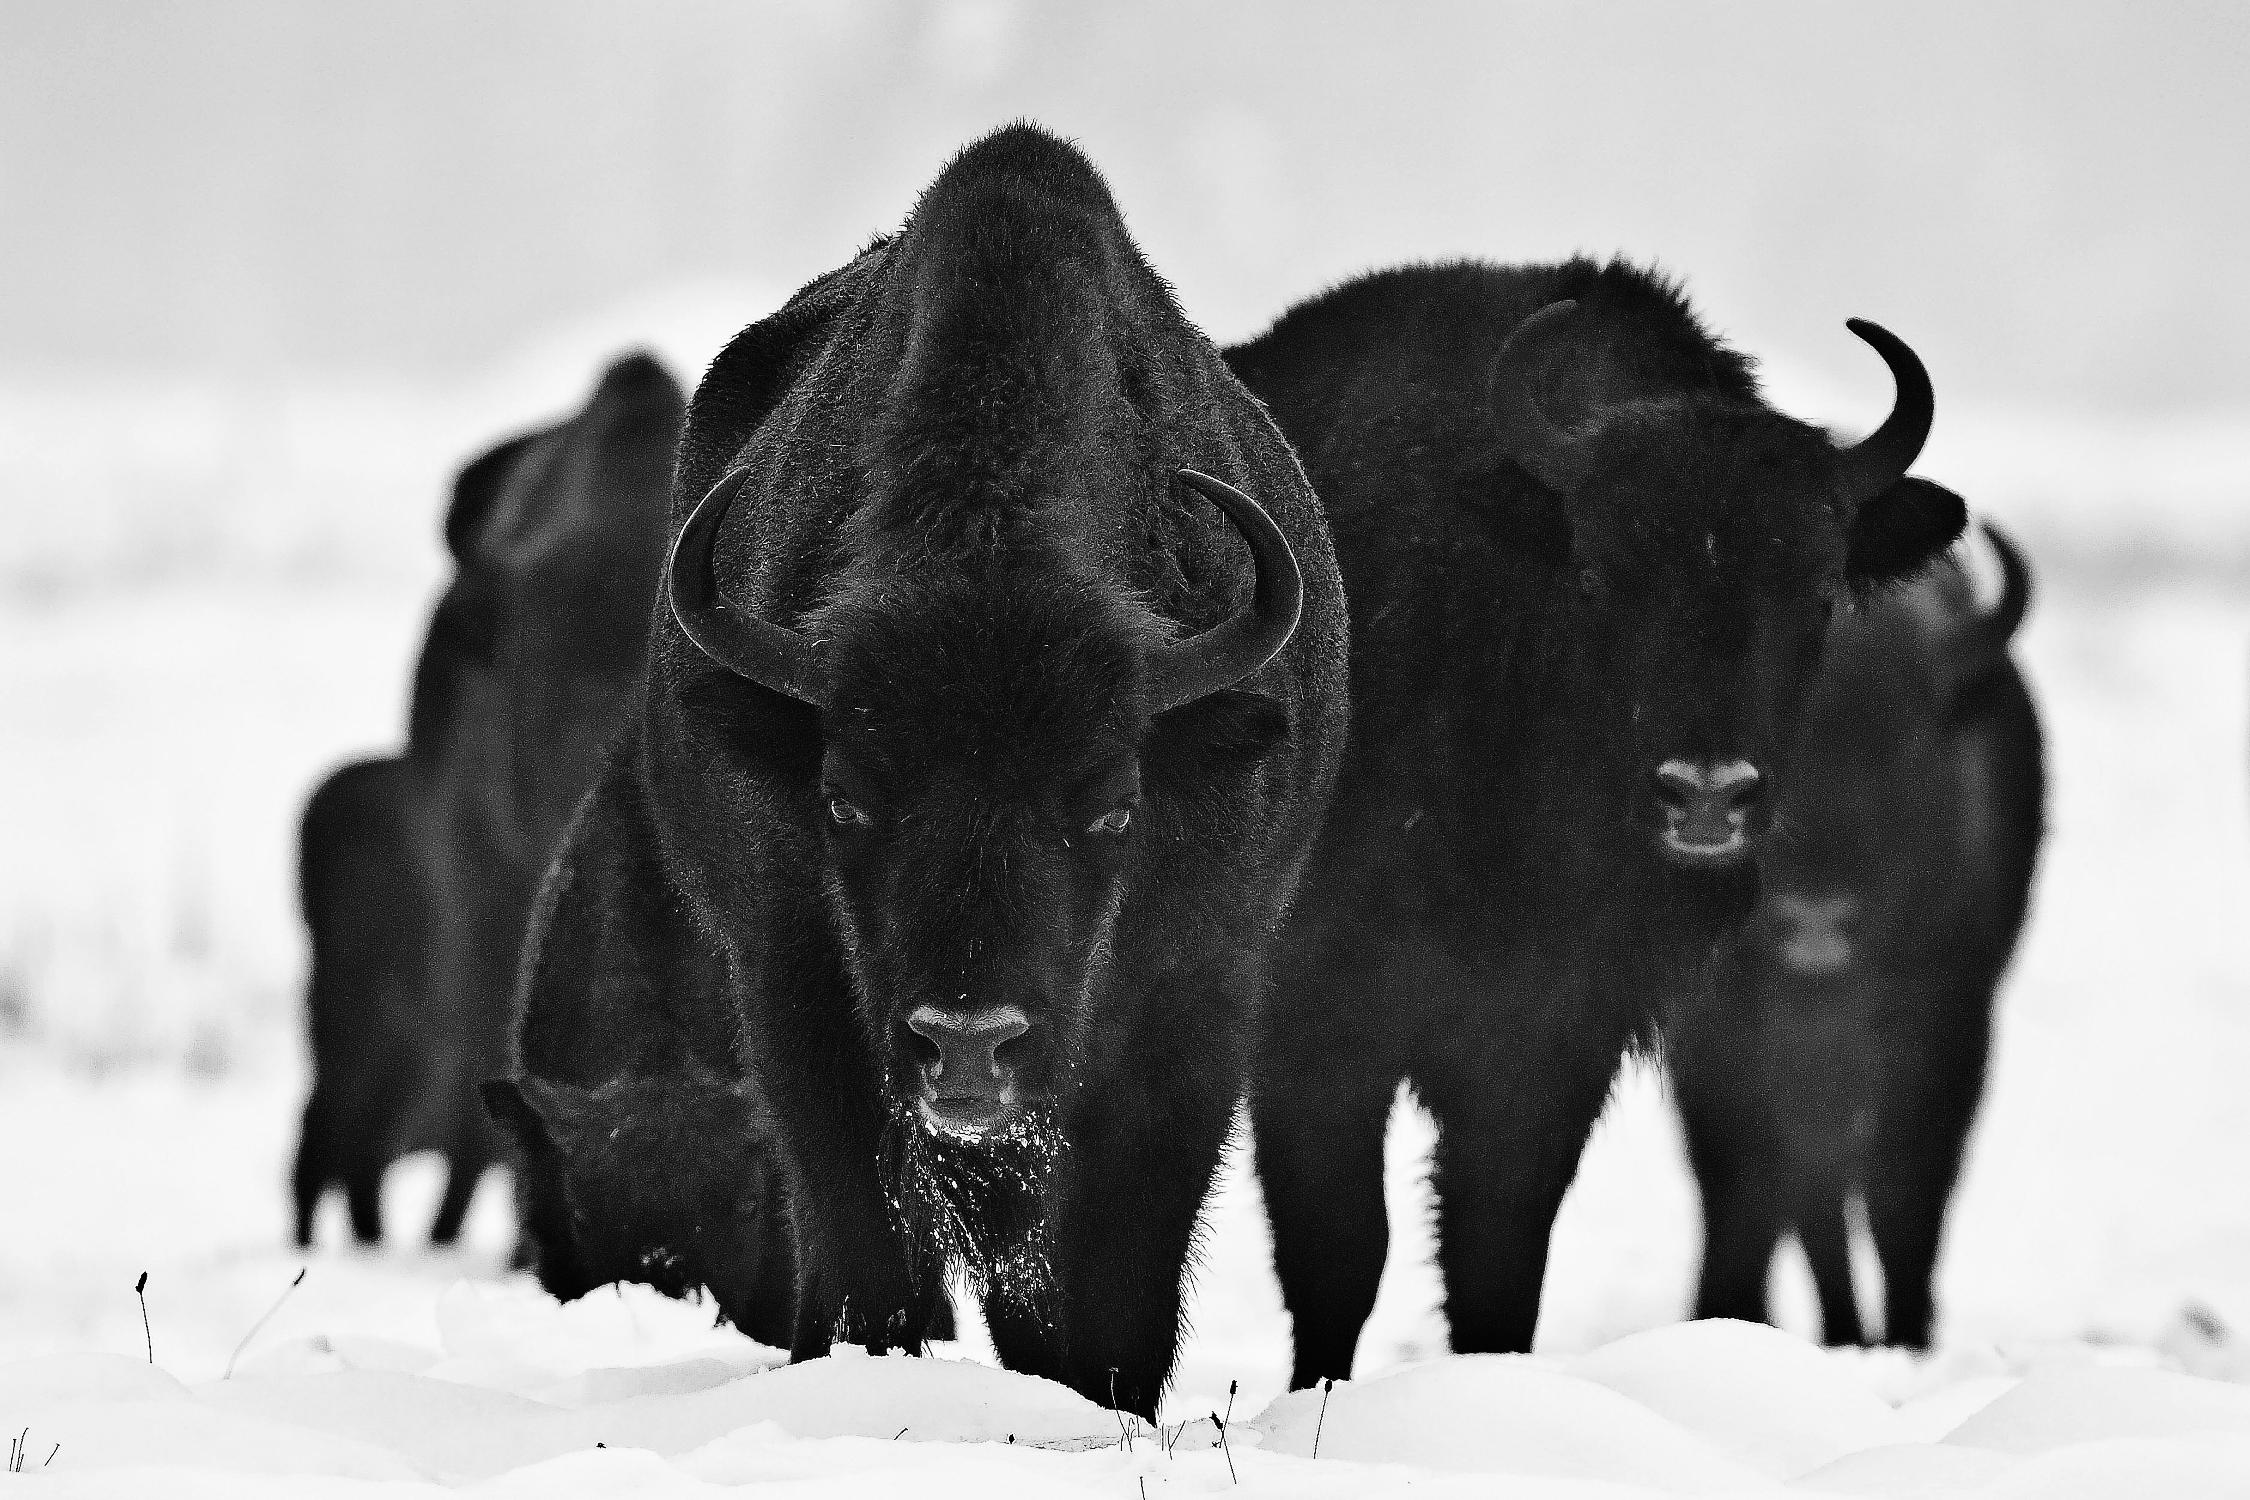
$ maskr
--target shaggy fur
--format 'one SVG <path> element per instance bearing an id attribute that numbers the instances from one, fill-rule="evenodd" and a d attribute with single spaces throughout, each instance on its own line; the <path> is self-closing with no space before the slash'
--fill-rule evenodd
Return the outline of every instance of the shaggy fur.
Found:
<path id="1" fill-rule="evenodd" d="M 307 913 L 315 950 L 310 1004 L 316 1082 L 295 1184 L 301 1234 L 324 1185 L 341 1175 L 355 1203 L 355 1230 L 368 1239 L 381 1233 L 374 1205 L 383 1168 L 405 1152 L 433 1147 L 446 1155 L 450 1175 L 431 1233 L 450 1241 L 498 1144 L 475 1085 L 504 1068 L 518 948 L 539 877 L 642 672 L 647 616 L 664 545 L 668 475 L 685 399 L 654 360 L 635 354 L 608 370 L 584 408 L 562 423 L 503 443 L 462 470 L 444 526 L 458 571 L 436 608 L 416 676 L 406 750 L 389 801 L 398 831 L 381 851 L 347 856 L 366 870 L 357 887 L 313 874 L 340 860 L 320 847 L 326 822 L 307 811 Z M 374 914 L 376 888 L 409 922 Z M 375 931 L 384 932 L 381 979 L 374 967 Z M 340 951 L 326 934 L 349 932 L 356 947 Z"/>
<path id="2" fill-rule="evenodd" d="M 716 576 L 733 605 L 813 638 L 829 685 L 826 711 L 744 680 L 702 654 L 661 610 L 641 718 L 564 847 L 525 971 L 520 1067 L 526 1076 L 585 1087 L 637 1051 L 702 975 L 727 1014 L 697 1020 L 771 1110 L 800 1274 L 793 1354 L 811 1358 L 838 1341 L 916 1348 L 940 1311 L 945 1263 L 966 1259 L 1004 1361 L 1149 1416 L 1176 1354 L 1183 1267 L 1245 1073 L 1269 945 L 1325 807 L 1343 736 L 1345 621 L 1326 527 L 1287 446 L 1140 258 L 1100 177 L 1076 150 L 1032 127 L 1011 127 L 965 149 L 924 195 L 904 229 L 813 284 L 719 355 L 693 400 L 674 493 L 677 520 L 725 473 L 748 475 L 717 541 Z M 1237 686 L 1159 714 L 1145 700 L 1148 647 L 1221 621 L 1249 594 L 1252 567 L 1234 525 L 1173 481 L 1183 465 L 1221 477 L 1261 502 L 1294 546 L 1307 594 L 1301 624 L 1283 654 Z M 910 1112 L 920 1041 L 905 1025 L 915 1005 L 971 997 L 1020 1005 L 1036 1024 L 1009 1048 L 1033 1105 L 1014 1131 L 981 1143 L 930 1138 Z M 1122 806 L 1128 830 L 1088 832 Z"/>
<path id="3" fill-rule="evenodd" d="M 1780 1236 L 1795 1233 L 1813 1269 L 1828 1343 L 1867 1341 L 1853 1291 L 1844 1209 L 1851 1195 L 1862 1195 L 1885 1285 L 1882 1342 L 1927 1347 L 1934 1313 L 1931 1285 L 1944 1217 L 1984 1080 L 1995 991 L 2022 928 L 2044 826 L 2041 727 L 2022 675 L 1985 626 L 1959 568 L 1952 565 L 1835 623 L 1822 672 L 1809 698 L 1797 773 L 1778 813 L 1784 832 L 1767 855 L 1761 910 L 1711 992 L 1693 996 L 1667 1029 L 1667 1058 L 1703 1199 L 1706 1245 L 1695 1315 L 1766 1320 L 1768 1270 Z M 2001 619 L 2021 620 L 2021 580 L 2012 581 Z"/>
<path id="4" fill-rule="evenodd" d="M 1551 1222 L 1626 1049 L 1653 1036 L 1660 998 L 1703 969 L 1756 901 L 1756 868 L 1681 869 L 1659 851 L 1655 769 L 1668 758 L 1748 758 L 1775 779 L 1826 612 L 1843 593 L 1917 568 L 1958 533 L 1960 513 L 1893 490 L 1845 516 L 1828 436 L 1763 404 L 1745 360 L 1704 332 L 1673 285 L 1628 265 L 1576 262 L 1513 269 L 1470 263 L 1379 272 L 1304 304 L 1227 358 L 1295 443 L 1328 509 L 1351 604 L 1354 734 L 1331 818 L 1276 958 L 1276 987 L 1253 1106 L 1258 1163 L 1295 1336 L 1294 1384 L 1347 1376 L 1387 1251 L 1381 1149 L 1395 1087 L 1407 1078 L 1441 1126 L 1434 1171 L 1446 1311 L 1457 1350 L 1522 1351 L 1534 1336 Z M 1578 434 L 1592 455 L 1588 476 L 1566 500 L 1533 478 L 1505 445 L 1487 393 L 1502 342 L 1532 312 L 1565 297 L 1579 303 L 1565 334 L 1539 346 L 1529 382 L 1551 421 Z"/>

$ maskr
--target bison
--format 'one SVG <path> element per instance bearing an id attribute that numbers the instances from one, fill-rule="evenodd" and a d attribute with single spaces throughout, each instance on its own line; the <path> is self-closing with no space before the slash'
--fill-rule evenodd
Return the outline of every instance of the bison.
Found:
<path id="1" fill-rule="evenodd" d="M 1330 818 L 1279 949 L 1251 1116 L 1278 1273 L 1295 1332 L 1294 1384 L 1347 1376 L 1387 1251 L 1382 1144 L 1395 1089 L 1407 1080 L 1440 1126 L 1432 1171 L 1446 1312 L 1456 1350 L 1525 1351 L 1533 1340 L 1552 1221 L 1624 1054 L 1653 1038 L 1664 998 L 1748 918 L 1785 753 L 1832 608 L 1925 566 L 1963 526 L 1956 499 L 1898 483 L 1927 433 L 1933 399 L 1922 366 L 1902 342 L 1869 323 L 1850 325 L 1890 366 L 1898 390 L 1892 413 L 1863 441 L 1845 444 L 1761 400 L 1749 363 L 1705 331 L 1674 284 L 1626 263 L 1514 266 L 1462 263 L 1376 272 L 1302 304 L 1227 359 L 1293 440 L 1327 508 L 1350 601 L 1354 732 Z"/>
<path id="2" fill-rule="evenodd" d="M 643 706 L 565 842 L 526 952 L 517 1092 L 552 1083 L 590 1092 L 696 1060 L 706 1073 L 748 1076 L 771 1129 L 799 1278 L 791 1353 L 920 1347 L 957 1264 L 980 1295 L 1002 1361 L 1150 1416 L 1176 1356 L 1184 1266 L 1246 1072 L 1270 946 L 1324 812 L 1344 735 L 1346 622 L 1326 524 L 1287 444 L 1139 255 L 1105 183 L 1080 151 L 1033 126 L 1013 126 L 966 147 L 924 193 L 903 228 L 815 282 L 720 353 L 692 400 L 674 491 L 680 526 Z M 677 1149 L 647 1163 L 692 1196 L 700 1155 Z"/>
<path id="3" fill-rule="evenodd" d="M 422 1023 L 421 937 L 427 927 L 423 896 L 411 840 L 411 765 L 403 756 L 354 761 L 330 775 L 309 799 L 300 824 L 300 901 L 311 947 L 306 1000 L 315 1083 L 306 1103 L 292 1177 L 297 1244 L 310 1245 L 317 1203 L 331 1185 L 344 1188 L 354 1238 L 370 1244 L 383 1237 L 381 1185 L 386 1168 L 408 1145 L 398 1133 L 430 1072 Z"/>
<path id="4" fill-rule="evenodd" d="M 2005 536 L 1986 527 L 2005 579 L 1998 604 L 1981 611 L 1954 563 L 1837 618 L 1807 706 L 1792 778 L 1778 803 L 1758 914 L 1710 986 L 1691 991 L 1666 1030 L 1665 1053 L 1703 1202 L 1705 1245 L 1696 1316 L 1768 1319 L 1767 1276 L 1780 1236 L 1795 1233 L 1814 1272 L 1825 1340 L 1836 1345 L 1866 1341 L 1853 1289 L 1846 1225 L 1847 1199 L 1861 1195 L 1884 1282 L 1883 1342 L 1926 1348 L 1934 1319 L 1931 1283 L 1945 1213 L 1984 1083 L 1994 995 L 2024 922 L 2043 829 L 2043 746 L 2034 702 L 2007 648 L 2029 604 L 2029 570 Z"/>
<path id="5" fill-rule="evenodd" d="M 415 679 L 406 751 L 390 772 L 349 771 L 318 793 L 304 823 L 305 903 L 314 952 L 309 1003 L 315 1074 L 295 1181 L 300 1240 L 326 1182 L 345 1181 L 357 1235 L 379 1238 L 378 1188 L 383 1167 L 407 1151 L 434 1148 L 445 1154 L 450 1174 L 430 1234 L 441 1243 L 456 1237 L 480 1176 L 499 1154 L 475 1085 L 505 1065 L 518 949 L 539 878 L 642 671 L 643 641 L 665 549 L 670 466 L 686 403 L 678 386 L 653 358 L 633 354 L 611 365 L 583 408 L 562 422 L 503 443 L 466 466 L 458 479 L 443 529 L 458 569 L 436 607 Z"/>

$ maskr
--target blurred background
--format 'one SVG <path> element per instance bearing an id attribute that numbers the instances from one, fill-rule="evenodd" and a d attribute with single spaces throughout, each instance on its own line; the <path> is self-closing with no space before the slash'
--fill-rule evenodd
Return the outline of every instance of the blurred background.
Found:
<path id="1" fill-rule="evenodd" d="M 1289 303 L 1357 270 L 1398 259 L 1626 253 L 1681 274 L 1710 323 L 1761 359 L 1778 400 L 1811 420 L 1862 429 L 1887 408 L 1888 377 L 1842 322 L 1872 316 L 1914 342 L 1937 379 L 1939 422 L 1921 468 L 2015 528 L 2042 571 L 2028 654 L 2055 740 L 2057 824 L 2031 938 L 2004 1003 L 2000 1068 L 1947 1262 L 1949 1306 L 1999 1337 L 2157 1329 L 2187 1299 L 2226 1304 L 2250 1250 L 2238 1163 L 2250 1140 L 2250 964 L 2236 935 L 2250 906 L 2241 696 L 2250 571 L 2250 15 L 2231 3 L 1670 0 L 1035 4 L 1027 0 L 395 1 L 376 7 L 283 0 L 9 0 L 0 7 L 0 990 L 0 1126 L 56 1139 L 22 1167 L 48 1215 L 0 1247 L 11 1286 L 58 1274 L 73 1232 L 115 1228 L 86 1180 L 151 1206 L 180 1245 L 280 1244 L 280 1171 L 300 1086 L 292 826 L 304 790 L 332 763 L 398 740 L 406 672 L 442 562 L 436 524 L 452 469 L 494 439 L 575 403 L 611 352 L 645 344 L 690 383 L 725 338 L 902 215 L 953 149 L 1020 115 L 1075 136 L 1106 171 L 1146 252 L 1215 340 L 1250 336 Z M 1676 1314 L 1692 1264 L 1692 1202 L 1653 1086 L 1631 1081 L 1560 1232 L 1552 1325 L 1580 1342 Z M 87 1087 L 120 1119 L 201 1119 L 226 1173 L 196 1179 L 131 1131 L 52 1132 Z M 1399 1350 L 1431 1337 L 1425 1282 L 1385 1292 Z M 1256 1275 L 1255 1227 L 1211 1253 Z"/>

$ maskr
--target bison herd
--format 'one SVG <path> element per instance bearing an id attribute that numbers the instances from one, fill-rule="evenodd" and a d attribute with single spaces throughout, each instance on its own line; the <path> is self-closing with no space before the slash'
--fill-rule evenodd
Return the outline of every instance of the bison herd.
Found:
<path id="1" fill-rule="evenodd" d="M 513 1157 L 524 1258 L 563 1299 L 617 1280 L 712 1296 L 723 1318 L 803 1359 L 841 1343 L 909 1351 L 950 1332 L 949 1275 L 974 1290 L 1003 1362 L 1151 1417 L 1173 1366 L 1199 1214 L 1246 1101 L 1301 1384 L 1348 1375 L 1386 1256 L 1382 1137 L 1401 1081 L 1435 1116 L 1440 1271 L 1455 1349 L 1530 1348 L 1554 1217 L 1625 1056 L 1645 1051 L 1668 1066 L 1705 1208 L 1699 1315 L 1764 1318 L 1767 1269 L 1784 1235 L 1808 1254 L 1830 1342 L 1928 1343 L 1939 1233 L 1984 1076 L 1994 992 L 2023 921 L 2043 824 L 2041 731 L 2008 645 L 2028 601 L 2028 568 L 1997 531 L 2001 597 L 1985 606 L 1957 555 L 1962 500 L 1910 471 L 1932 420 L 1931 383 L 1910 347 L 1873 323 L 1849 325 L 1891 370 L 1892 410 L 1855 442 L 1778 411 L 1672 282 L 1628 263 L 1431 264 L 1371 274 L 1305 302 L 1247 345 L 1214 349 L 1140 253 L 1098 172 L 1072 145 L 1016 125 L 959 153 L 906 220 L 729 343 L 688 400 L 652 360 L 623 359 L 570 419 L 500 446 L 463 471 L 444 530 L 458 570 L 432 615 L 403 752 L 341 769 L 310 800 L 301 839 L 314 1071 L 294 1183 L 301 1241 L 328 1186 L 343 1187 L 357 1237 L 379 1239 L 382 1170 L 407 1151 L 441 1151 L 451 1174 L 431 1235 L 450 1239 L 486 1166 Z M 1860 1203 L 1884 1273 L 1884 1324 L 1862 1321 L 1845 1228 Z"/>

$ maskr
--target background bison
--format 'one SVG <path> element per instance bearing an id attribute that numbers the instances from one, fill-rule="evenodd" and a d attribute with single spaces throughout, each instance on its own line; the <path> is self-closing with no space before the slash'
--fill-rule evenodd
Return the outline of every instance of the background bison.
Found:
<path id="1" fill-rule="evenodd" d="M 1918 570 L 1963 524 L 1957 499 L 1898 483 L 1928 430 L 1932 396 L 1918 360 L 1882 329 L 1853 325 L 1893 369 L 1897 405 L 1874 435 L 1849 446 L 1762 403 L 1746 361 L 1704 332 L 1675 288 L 1634 267 L 1576 262 L 1515 268 L 1468 263 L 1376 273 L 1303 304 L 1228 358 L 1297 445 L 1331 518 L 1351 607 L 1354 737 L 1329 824 L 1284 938 L 1254 1104 L 1258 1170 L 1273 1223 L 1276 1267 L 1295 1329 L 1295 1384 L 1347 1375 L 1386 1255 L 1383 1132 L 1396 1085 L 1407 1078 L 1440 1125 L 1433 1167 L 1446 1315 L 1460 1351 L 1527 1350 L 1534 1335 L 1551 1222 L 1626 1048 L 1652 1038 L 1659 1004 L 1753 909 L 1758 848 L 1829 613 L 1840 599 Z"/>
<path id="2" fill-rule="evenodd" d="M 379 1241 L 383 1231 L 381 1184 L 386 1167 L 410 1145 L 399 1132 L 433 1073 L 423 1022 L 422 942 L 427 929 L 423 896 L 411 840 L 411 766 L 402 756 L 356 761 L 337 770 L 314 791 L 302 818 L 299 845 L 300 902 L 308 933 L 310 954 L 306 1004 L 316 1082 L 306 1103 L 292 1177 L 296 1242 L 310 1245 L 317 1202 L 331 1185 L 345 1189 L 353 1237 L 364 1243 Z"/>
<path id="3" fill-rule="evenodd" d="M 538 879 L 642 669 L 647 615 L 664 547 L 667 481 L 685 401 L 656 361 L 635 354 L 613 364 L 578 414 L 494 448 L 461 472 L 444 528 L 458 571 L 437 605 L 416 675 L 406 751 L 395 771 L 351 771 L 319 793 L 305 820 L 303 886 L 314 951 L 309 1001 L 315 1075 L 295 1177 L 299 1238 L 309 1239 L 313 1206 L 328 1181 L 346 1182 L 358 1236 L 378 1237 L 380 1172 L 408 1150 L 439 1148 L 450 1170 L 431 1236 L 451 1241 L 497 1145 L 475 1086 L 504 1067 L 518 948 Z"/>
<path id="4" fill-rule="evenodd" d="M 1269 944 L 1325 806 L 1344 730 L 1344 613 L 1324 522 L 1285 443 L 1139 257 L 1105 185 L 1078 151 L 1019 126 L 967 148 L 923 195 L 905 229 L 812 285 L 721 353 L 696 394 L 681 451 L 672 617 L 659 619 L 645 710 L 566 842 L 527 957 L 521 1093 L 535 1080 L 593 1090 L 700 1060 L 714 1074 L 745 1070 L 771 1115 L 799 1268 L 794 1354 L 918 1345 L 938 1311 L 948 1261 L 967 1266 L 1004 1362 L 1149 1416 L 1175 1357 L 1183 1267 L 1244 1077 Z"/>
<path id="5" fill-rule="evenodd" d="M 2022 927 L 2043 829 L 2044 783 L 2040 722 L 2007 645 L 2028 607 L 2029 573 L 2011 544 L 1987 528 L 2004 568 L 2003 594 L 1989 613 L 1979 608 L 1954 562 L 1837 618 L 1807 709 L 1796 769 L 1776 815 L 1786 831 L 1767 853 L 1760 911 L 1741 941 L 1667 1028 L 1666 1054 L 1703 1201 L 1705 1249 L 1695 1315 L 1766 1320 L 1768 1271 L 1780 1236 L 1795 1233 L 1812 1268 L 1828 1343 L 1859 1343 L 1866 1337 L 1854 1295 L 1846 1229 L 1847 1200 L 1861 1196 L 1883 1274 L 1884 1342 L 1922 1347 L 1931 1339 L 1933 1266 L 1966 1135 L 1983 1091 L 1994 993 Z"/>

